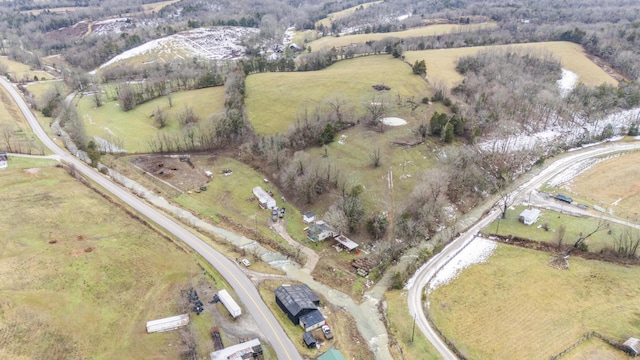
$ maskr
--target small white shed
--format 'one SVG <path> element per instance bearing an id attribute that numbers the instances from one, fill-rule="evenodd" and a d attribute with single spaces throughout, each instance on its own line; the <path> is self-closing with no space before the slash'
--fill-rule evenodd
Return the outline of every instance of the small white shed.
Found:
<path id="1" fill-rule="evenodd" d="M 519 220 L 526 225 L 530 226 L 531 225 L 536 222 L 539 218 L 541 213 L 540 210 L 536 209 L 526 209 L 519 215 Z"/>
<path id="2" fill-rule="evenodd" d="M 314 222 L 316 218 L 316 214 L 313 212 L 307 212 L 303 214 L 303 220 L 305 223 L 310 224 Z"/>

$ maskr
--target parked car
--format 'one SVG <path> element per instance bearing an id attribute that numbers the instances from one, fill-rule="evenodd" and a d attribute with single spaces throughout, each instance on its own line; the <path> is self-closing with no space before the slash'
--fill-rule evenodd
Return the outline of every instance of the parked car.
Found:
<path id="1" fill-rule="evenodd" d="M 280 210 L 280 212 L 279 217 L 282 218 L 284 217 L 285 213 L 285 209 L 283 206 Z"/>
<path id="2" fill-rule="evenodd" d="M 246 259 L 242 259 L 241 262 L 244 266 L 248 267 L 252 264 Z"/>
<path id="3" fill-rule="evenodd" d="M 328 325 L 323 325 L 321 328 L 326 339 L 332 339 L 333 337 L 332 331 Z"/>
<path id="4" fill-rule="evenodd" d="M 278 207 L 274 207 L 272 210 L 272 215 L 278 215 Z"/>

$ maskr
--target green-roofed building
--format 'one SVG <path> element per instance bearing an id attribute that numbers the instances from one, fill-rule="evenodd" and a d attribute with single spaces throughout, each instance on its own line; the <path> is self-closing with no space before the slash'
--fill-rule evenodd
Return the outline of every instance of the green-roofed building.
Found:
<path id="1" fill-rule="evenodd" d="M 319 357 L 318 356 L 318 360 L 345 360 L 345 359 L 342 353 L 338 350 L 334 349 L 330 349 L 323 354 Z"/>

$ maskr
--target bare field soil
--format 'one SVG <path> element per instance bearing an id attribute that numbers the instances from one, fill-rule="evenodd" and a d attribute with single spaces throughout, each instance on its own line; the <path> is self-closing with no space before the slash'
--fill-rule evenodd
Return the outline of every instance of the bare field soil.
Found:
<path id="1" fill-rule="evenodd" d="M 520 50 L 528 49 L 534 54 L 538 53 L 542 55 L 550 53 L 560 62 L 563 67 L 579 75 L 578 81 L 588 85 L 596 86 L 605 83 L 617 85 L 618 81 L 590 59 L 580 45 L 568 42 L 544 42 L 540 43 L 533 43 L 462 48 L 415 51 L 405 51 L 406 60 L 413 64 L 416 60 L 425 60 L 427 67 L 427 72 L 430 82 L 441 81 L 451 88 L 463 80 L 463 76 L 455 70 L 457 60 L 462 57 L 473 55 L 482 50 L 501 50 L 505 51 L 509 49 Z"/>
<path id="2" fill-rule="evenodd" d="M 604 161 L 595 165 L 565 185 L 572 193 L 576 193 L 607 209 L 612 209 L 616 215 L 634 222 L 638 221 L 640 197 L 640 169 L 637 165 L 640 160 L 640 151 Z"/>
<path id="3" fill-rule="evenodd" d="M 198 279 L 200 271 L 194 257 L 183 252 L 175 245 L 71 177 L 53 161 L 13 158 L 8 169 L 0 171 L 0 222 L 2 226 L 0 233 L 0 339 L 0 358 L 18 359 L 23 358 L 53 359 L 74 358 L 132 358 L 177 359 L 184 347 L 179 331 L 146 335 L 145 323 L 150 320 L 176 315 L 179 311 L 180 291 L 193 279 Z M 205 356 L 210 338 L 195 337 L 202 351 L 198 356 Z M 210 314 L 206 313 L 201 316 L 201 322 Z"/>
<path id="4" fill-rule="evenodd" d="M 199 190 L 200 186 L 206 186 L 209 179 L 205 174 L 203 170 L 193 167 L 187 162 L 180 160 L 178 156 L 162 155 L 147 155 L 145 156 L 139 156 L 134 158 L 132 163 L 145 171 L 162 180 L 167 182 L 184 191 Z"/>
<path id="5" fill-rule="evenodd" d="M 265 280 L 259 286 L 259 291 L 262 298 L 283 327 L 286 333 L 296 346 L 297 350 L 305 357 L 310 358 L 315 358 L 330 348 L 335 348 L 339 350 L 344 354 L 346 359 L 363 360 L 373 359 L 373 355 L 370 351 L 367 344 L 358 331 L 354 321 L 350 314 L 341 308 L 333 306 L 325 300 L 323 294 L 316 294 L 321 298 L 320 310 L 325 317 L 327 322 L 330 326 L 334 335 L 333 340 L 326 340 L 323 335 L 320 329 L 313 330 L 312 332 L 320 345 L 320 349 L 307 349 L 303 342 L 302 337 L 305 331 L 299 326 L 293 324 L 275 302 L 275 297 L 274 292 L 281 284 L 295 284 L 295 282 L 285 281 Z"/>
<path id="6" fill-rule="evenodd" d="M 572 257 L 569 261 L 571 266 L 569 270 L 558 270 L 548 265 L 551 256 L 546 253 L 499 244 L 492 257 L 485 263 L 473 265 L 465 270 L 453 281 L 436 289 L 429 295 L 430 313 L 435 323 L 466 357 L 476 359 L 539 359 L 548 358 L 561 352 L 576 342 L 587 333 L 594 331 L 610 339 L 621 342 L 640 331 L 640 289 L 637 285 L 640 268 L 624 266 Z"/>

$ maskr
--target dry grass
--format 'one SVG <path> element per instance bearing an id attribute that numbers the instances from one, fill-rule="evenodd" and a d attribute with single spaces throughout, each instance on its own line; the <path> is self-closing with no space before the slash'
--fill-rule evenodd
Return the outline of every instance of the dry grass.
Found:
<path id="1" fill-rule="evenodd" d="M 0 357 L 13 358 L 139 358 L 174 359 L 178 357 L 177 342 L 178 334 L 174 332 L 149 335 L 145 333 L 145 321 L 175 314 L 179 289 L 188 281 L 191 269 L 197 268 L 192 257 L 178 250 L 169 242 L 67 175 L 63 169 L 54 167 L 54 161 L 14 158 L 8 169 L 0 172 L 0 221 L 3 229 L 0 233 L 0 332 Z"/>
<path id="2" fill-rule="evenodd" d="M 406 59 L 411 63 L 424 59 L 427 66 L 427 74 L 431 82 L 442 81 L 451 88 L 463 80 L 463 76 L 455 71 L 457 60 L 462 57 L 473 55 L 482 50 L 528 49 L 535 54 L 551 53 L 560 61 L 563 67 L 574 72 L 579 75 L 579 81 L 587 85 L 598 85 L 605 83 L 617 85 L 617 81 L 589 59 L 580 45 L 568 42 L 544 42 L 536 43 L 477 47 L 416 51 L 409 51 L 405 52 Z"/>
<path id="3" fill-rule="evenodd" d="M 485 263 L 472 266 L 460 274 L 456 280 L 435 290 L 430 296 L 430 311 L 436 324 L 457 346 L 468 358 L 515 359 L 538 359 L 547 358 L 562 351 L 590 331 L 595 331 L 611 339 L 622 341 L 637 333 L 640 326 L 640 289 L 637 285 L 640 268 L 626 267 L 602 262 L 571 258 L 571 269 L 567 271 L 557 270 L 547 265 L 551 255 L 544 253 L 500 244 L 493 256 Z"/>
<path id="4" fill-rule="evenodd" d="M 413 28 L 407 30 L 395 32 L 346 35 L 338 37 L 330 36 L 323 37 L 307 44 L 314 51 L 324 48 L 341 47 L 356 43 L 364 43 L 368 41 L 375 41 L 390 37 L 405 38 L 442 35 L 446 34 L 476 31 L 483 29 L 490 29 L 498 27 L 496 23 L 482 23 L 478 24 L 461 25 L 457 24 L 439 24 Z"/>
<path id="5" fill-rule="evenodd" d="M 0 58 L 0 64 L 1 64 L 7 67 L 7 73 L 11 78 L 12 82 L 23 81 L 33 81 L 35 76 L 37 76 L 38 80 L 50 80 L 55 78 L 52 75 L 44 71 L 40 70 L 32 70 L 29 65 L 24 64 L 8 59 L 5 55 Z"/>
<path id="6" fill-rule="evenodd" d="M 10 150 L 14 152 L 39 154 L 44 154 L 49 152 L 33 134 L 31 129 L 23 115 L 7 91 L 3 87 L 0 90 L 0 148 L 4 151 Z"/>
<path id="7" fill-rule="evenodd" d="M 415 360 L 430 359 L 435 359 L 439 357 L 438 353 L 429 341 L 425 338 L 420 329 L 416 325 L 415 332 L 413 328 L 414 324 L 413 318 L 409 314 L 407 310 L 407 292 L 403 290 L 393 290 L 385 293 L 385 301 L 387 305 L 386 311 L 389 324 L 388 327 L 397 342 L 397 345 L 391 345 L 390 349 L 395 359 Z M 401 351 L 397 350 L 400 346 Z"/>
<path id="8" fill-rule="evenodd" d="M 364 3 L 359 5 L 336 12 L 329 14 L 327 17 L 316 22 L 315 26 L 323 25 L 328 28 L 331 28 L 331 22 L 345 17 L 354 13 L 356 10 L 365 9 L 369 7 L 384 2 L 382 1 L 374 1 L 372 2 Z"/>
<path id="9" fill-rule="evenodd" d="M 315 108 L 328 100 L 340 98 L 356 105 L 358 112 L 364 111 L 363 105 L 369 103 L 375 98 L 387 104 L 392 103 L 398 94 L 403 97 L 413 96 L 416 101 L 430 95 L 429 87 L 422 78 L 413 74 L 410 66 L 388 55 L 362 57 L 341 61 L 322 71 L 282 73 L 266 73 L 250 75 L 246 80 L 247 93 L 246 107 L 249 118 L 257 134 L 266 134 L 285 133 L 294 120 L 297 114 L 303 114 L 306 108 L 311 114 Z M 391 91 L 379 92 L 371 87 L 376 84 L 384 84 L 391 87 Z"/>
<path id="10" fill-rule="evenodd" d="M 640 160 L 640 152 L 635 152 L 601 162 L 595 165 L 571 181 L 567 186 L 572 193 L 576 193 L 603 207 L 612 209 L 617 216 L 628 219 L 633 222 L 637 222 L 639 210 L 638 205 L 640 201 L 640 169 L 637 165 Z"/>
<path id="11" fill-rule="evenodd" d="M 561 358 L 564 360 L 589 360 L 593 359 L 604 360 L 618 360 L 633 359 L 623 352 L 614 348 L 600 339 L 594 337 L 586 340 Z"/>

